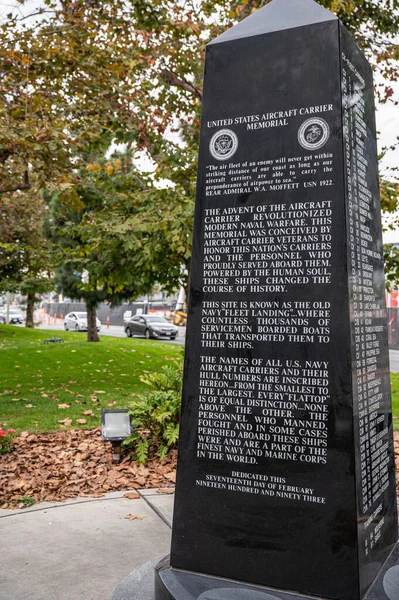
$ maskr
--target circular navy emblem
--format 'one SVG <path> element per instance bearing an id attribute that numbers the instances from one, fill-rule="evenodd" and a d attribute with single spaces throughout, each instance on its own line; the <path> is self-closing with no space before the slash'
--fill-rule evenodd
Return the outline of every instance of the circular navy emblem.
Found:
<path id="1" fill-rule="evenodd" d="M 298 132 L 298 140 L 302 147 L 308 150 L 318 150 L 326 143 L 330 136 L 330 129 L 328 124 L 324 119 L 315 117 L 307 120 L 302 124 Z"/>
<path id="2" fill-rule="evenodd" d="M 232 157 L 235 153 L 238 147 L 238 139 L 236 134 L 231 130 L 227 129 L 223 129 L 214 134 L 210 142 L 209 149 L 211 154 L 215 159 L 220 160 L 226 160 Z"/>

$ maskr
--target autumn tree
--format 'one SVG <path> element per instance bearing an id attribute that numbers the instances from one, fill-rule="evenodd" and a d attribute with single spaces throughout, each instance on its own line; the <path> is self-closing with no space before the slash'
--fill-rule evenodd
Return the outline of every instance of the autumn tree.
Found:
<path id="1" fill-rule="evenodd" d="M 17 190 L 65 189 L 77 183 L 76 169 L 80 164 L 85 153 L 95 150 L 96 144 L 103 145 L 105 138 L 123 137 L 138 126 L 132 90 L 132 82 L 136 77 L 134 72 L 140 50 L 135 43 L 135 32 L 132 26 L 130 3 L 123 0 L 108 2 L 92 0 L 63 0 L 59 2 L 46 0 L 38 11 L 40 18 L 23 20 L 18 14 L 10 15 L 0 30 L 0 194 L 8 194 Z"/>

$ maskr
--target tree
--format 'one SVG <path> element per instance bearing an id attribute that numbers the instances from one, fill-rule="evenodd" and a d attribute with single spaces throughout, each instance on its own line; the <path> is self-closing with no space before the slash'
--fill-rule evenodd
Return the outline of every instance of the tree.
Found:
<path id="1" fill-rule="evenodd" d="M 151 174 L 141 173 L 140 178 L 142 189 L 137 192 L 125 172 L 111 178 L 114 190 L 132 199 L 134 211 L 130 202 L 113 202 L 109 210 L 100 214 L 97 223 L 105 245 L 120 248 L 122 254 L 129 256 L 131 269 L 137 273 L 150 289 L 160 282 L 166 291 L 173 292 L 181 286 L 187 287 L 191 253 L 193 206 L 195 191 L 196 161 L 192 159 L 192 173 L 182 168 L 178 161 L 185 161 L 187 157 L 175 152 L 175 161 L 177 172 L 174 177 L 173 186 L 159 188 L 154 185 Z M 167 173 L 172 161 L 170 156 L 160 163 L 159 176 Z M 97 173 L 97 182 L 100 187 L 106 185 L 107 174 Z M 130 161 L 129 153 L 123 159 L 125 163 Z"/>
<path id="2" fill-rule="evenodd" d="M 135 268 L 135 257 L 140 245 L 140 236 L 122 235 L 120 239 L 110 234 L 105 226 L 111 214 L 122 214 L 125 221 L 124 232 L 129 231 L 132 226 L 131 219 L 137 210 L 135 196 L 145 193 L 144 183 L 134 170 L 129 156 L 107 160 L 100 156 L 97 161 L 88 164 L 86 168 L 80 171 L 80 183 L 74 190 L 74 197 L 69 192 L 65 198 L 63 192 L 53 193 L 49 201 L 50 210 L 46 220 L 47 235 L 51 241 L 54 260 L 58 266 L 55 271 L 55 283 L 62 292 L 71 298 L 85 301 L 87 309 L 88 333 L 88 341 L 99 341 L 96 326 L 96 309 L 101 302 L 106 301 L 113 305 L 117 305 L 124 299 L 131 299 L 142 293 L 146 293 L 151 289 L 144 273 L 139 268 Z"/>
<path id="3" fill-rule="evenodd" d="M 6 196 L 0 199 L 0 238 L 2 242 L 0 246 L 0 290 L 9 291 L 17 291 L 27 295 L 27 304 L 26 327 L 33 327 L 33 312 L 36 295 L 48 291 L 51 286 L 51 265 L 47 240 L 43 235 L 42 222 L 45 207 L 42 200 L 28 190 L 23 192 L 15 192 L 11 198 Z"/>
<path id="4" fill-rule="evenodd" d="M 202 92 L 203 61 L 206 42 L 271 0 L 202 0 L 182 3 L 166 0 L 63 0 L 58 4 L 45 0 L 39 20 L 18 22 L 18 17 L 11 18 L 0 34 L 0 56 L 4 67 L 0 73 L 3 92 L 0 97 L 0 140 L 0 176 L 4 193 L 33 186 L 57 191 L 59 202 L 70 203 L 79 195 L 81 168 L 94 163 L 90 154 L 97 156 L 109 146 L 112 140 L 127 144 L 130 151 L 145 153 L 153 161 L 155 183 L 167 180 L 172 188 L 158 190 L 150 186 L 149 191 L 139 197 L 144 209 L 128 217 L 135 222 L 127 235 L 125 214 L 118 209 L 101 222 L 101 233 L 126 245 L 136 244 L 147 282 L 155 278 L 169 287 L 186 277 L 180 265 L 187 265 L 191 249 L 191 237 Z M 377 89 L 382 100 L 392 101 L 392 82 L 397 79 L 399 50 L 393 39 L 399 27 L 399 0 L 320 0 L 320 4 L 338 15 L 385 80 Z M 397 201 L 392 195 L 392 188 L 383 182 L 385 208 L 393 209 Z M 183 219 L 184 225 L 179 231 L 178 219 Z"/>
<path id="5" fill-rule="evenodd" d="M 187 273 L 191 246 L 191 235 L 195 190 L 197 152 L 199 137 L 204 52 L 206 43 L 227 28 L 267 3 L 259 0 L 242 1 L 220 0 L 181 4 L 170 1 L 138 1 L 133 6 L 135 29 L 141 33 L 136 40 L 140 48 L 136 76 L 133 85 L 135 94 L 144 103 L 136 110 L 141 125 L 120 141 L 132 142 L 136 148 L 147 153 L 154 164 L 154 179 L 159 182 L 166 180 L 171 182 L 172 188 L 155 191 L 145 196 L 148 208 L 138 216 L 144 236 L 142 249 L 143 257 L 149 252 L 158 268 L 159 281 L 169 286 L 183 279 L 183 285 L 187 280 L 181 272 L 176 273 L 176 264 L 186 265 L 182 273 Z M 336 13 L 346 26 L 384 81 L 376 86 L 381 101 L 393 101 L 391 83 L 398 79 L 399 46 L 393 42 L 399 26 L 399 1 L 382 0 L 378 2 L 345 0 L 321 0 L 320 4 Z M 393 212 L 398 206 L 397 181 L 381 180 L 383 210 Z M 118 232 L 118 215 L 113 215 L 109 226 Z M 144 83 L 149 96 L 143 99 L 139 94 Z M 176 231 L 176 218 L 184 224 L 180 231 Z"/>
<path id="6" fill-rule="evenodd" d="M 81 194 L 80 167 L 90 162 L 90 155 L 106 150 L 115 136 L 120 138 L 136 128 L 137 120 L 132 99 L 132 82 L 137 52 L 131 25 L 131 7 L 123 0 L 108 2 L 89 0 L 63 0 L 56 2 L 46 0 L 36 13 L 39 18 L 32 20 L 10 15 L 0 30 L 0 208 L 10 214 L 14 211 L 21 211 L 21 198 L 34 198 L 37 203 L 45 190 L 45 198 L 55 197 L 68 209 Z M 27 250 L 22 250 L 20 235 L 1 236 L 0 275 L 3 290 L 22 283 L 21 272 L 26 273 L 28 258 Z M 37 257 L 30 253 L 30 275 Z M 30 281 L 34 286 L 40 271 L 38 267 Z M 23 206 L 28 216 L 30 207 L 28 203 Z"/>
<path id="7" fill-rule="evenodd" d="M 97 141 L 103 142 L 104 135 L 135 144 L 137 149 L 145 149 L 159 165 L 159 144 L 167 128 L 179 130 L 181 144 L 197 148 L 202 87 L 203 58 L 206 42 L 272 0 L 220 0 L 179 3 L 169 0 L 65 0 L 58 3 L 44 0 L 43 6 L 37 10 L 39 17 L 34 20 L 13 16 L 3 25 L 0 35 L 0 55 L 2 60 L 0 114 L 0 154 L 2 190 L 23 189 L 32 184 L 32 175 L 36 173 L 38 185 L 54 183 L 67 185 L 73 179 L 74 167 L 82 152 Z M 386 81 L 379 88 L 384 100 L 393 97 L 390 82 L 396 80 L 399 46 L 392 41 L 399 28 L 399 0 L 359 0 L 320 0 L 320 4 L 338 15 Z"/>
<path id="8" fill-rule="evenodd" d="M 129 4 L 119 0 L 105 2 L 98 0 L 63 0 L 59 2 L 44 0 L 44 6 L 38 10 L 41 19 L 29 20 L 10 15 L 0 29 L 0 179 L 0 194 L 8 194 L 18 190 L 53 188 L 57 186 L 62 189 L 76 183 L 76 168 L 84 152 L 91 151 L 108 136 L 109 141 L 121 131 L 125 132 L 132 129 L 136 120 L 131 99 L 131 83 L 137 49 L 133 40 Z"/>

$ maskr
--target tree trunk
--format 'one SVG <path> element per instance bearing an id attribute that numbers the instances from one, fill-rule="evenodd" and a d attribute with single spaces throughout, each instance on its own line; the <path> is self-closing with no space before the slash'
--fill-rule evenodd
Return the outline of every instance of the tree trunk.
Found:
<path id="1" fill-rule="evenodd" d="M 96 307 L 86 305 L 87 315 L 88 334 L 87 337 L 88 342 L 99 342 L 100 340 L 97 332 L 96 317 Z"/>
<path id="2" fill-rule="evenodd" d="M 27 298 L 26 320 L 25 326 L 29 328 L 33 328 L 34 326 L 34 311 L 35 297 L 35 293 L 28 293 Z"/>

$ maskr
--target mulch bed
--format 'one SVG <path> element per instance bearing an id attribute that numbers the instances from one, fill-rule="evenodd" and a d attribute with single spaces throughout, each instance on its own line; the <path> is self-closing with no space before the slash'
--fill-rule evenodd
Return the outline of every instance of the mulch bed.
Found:
<path id="1" fill-rule="evenodd" d="M 89 431 L 78 430 L 36 435 L 25 433 L 15 439 L 13 452 L 0 457 L 0 508 L 18 508 L 31 499 L 27 503 L 46 501 L 53 502 L 85 496 L 100 497 L 108 492 L 133 489 L 158 488 L 160 493 L 170 493 L 175 482 L 177 451 L 171 451 L 163 461 L 153 457 L 146 466 L 138 465 L 128 455 L 117 464 L 112 463 L 111 445 L 102 443 L 100 428 Z M 398 475 L 399 473 L 399 431 L 394 434 L 395 442 L 395 453 Z M 399 476 L 397 480 L 399 494 Z"/>
<path id="2" fill-rule="evenodd" d="M 15 439 L 12 453 L 0 456 L 0 508 L 19 508 L 21 504 L 45 501 L 54 502 L 84 496 L 100 497 L 108 492 L 146 488 L 158 488 L 168 494 L 175 481 L 177 451 L 171 451 L 163 461 L 153 457 L 146 466 L 139 465 L 127 455 L 117 464 L 112 463 L 111 444 L 102 441 L 100 428 L 88 431 L 84 430 L 63 431 L 53 434 L 32 434 L 24 433 Z"/>

